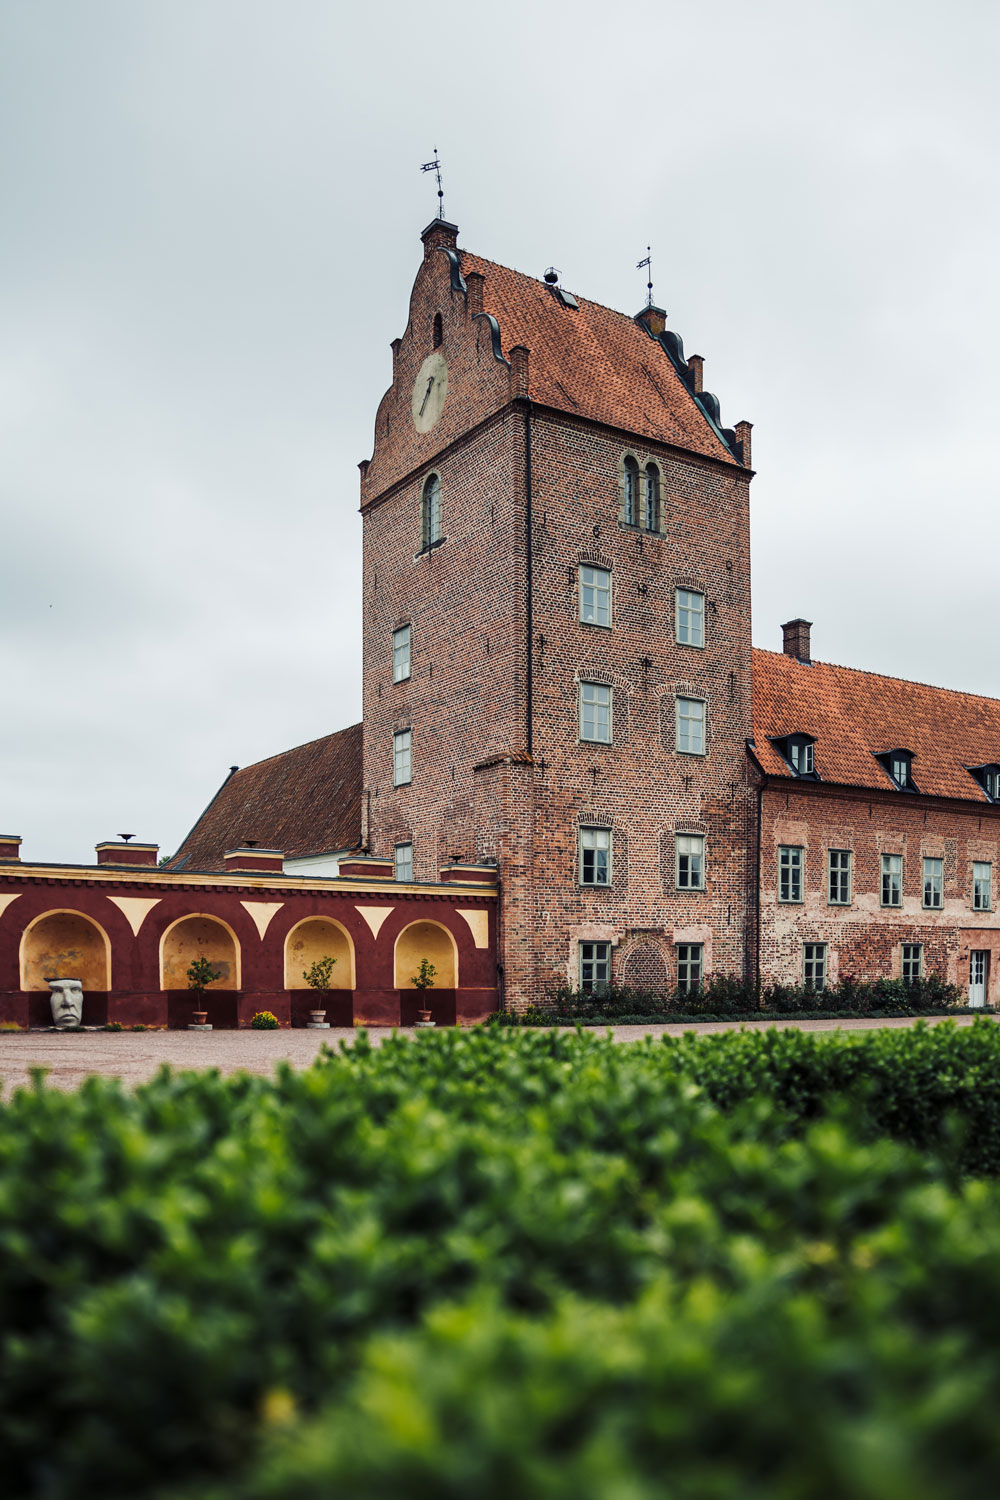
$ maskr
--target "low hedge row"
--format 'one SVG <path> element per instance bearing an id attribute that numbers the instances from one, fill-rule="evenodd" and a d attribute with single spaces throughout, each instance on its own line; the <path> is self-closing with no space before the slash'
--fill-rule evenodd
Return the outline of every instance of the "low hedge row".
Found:
<path id="1" fill-rule="evenodd" d="M 787 1500 L 913 1500 L 992 1493 L 1000 1474 L 993 1424 L 1000 1382 L 1000 1028 L 945 1025 L 844 1037 L 772 1031 L 617 1045 L 594 1033 L 450 1031 L 355 1044 L 299 1074 L 282 1067 L 273 1078 L 168 1073 L 131 1093 L 112 1080 L 91 1079 L 75 1094 L 34 1086 L 0 1108 L 0 1439 L 6 1495 L 71 1500 L 135 1496 L 206 1500 L 407 1495 L 653 1500 L 669 1473 L 671 1494 Z"/>

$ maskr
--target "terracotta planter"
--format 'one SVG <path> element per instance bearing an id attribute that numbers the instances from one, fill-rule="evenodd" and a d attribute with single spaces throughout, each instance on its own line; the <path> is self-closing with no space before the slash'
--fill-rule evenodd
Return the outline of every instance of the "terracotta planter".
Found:
<path id="1" fill-rule="evenodd" d="M 204 1026 L 207 1021 L 207 1011 L 195 1011 L 193 1014 L 193 1024 L 200 1026 Z"/>
<path id="2" fill-rule="evenodd" d="M 312 1023 L 320 1023 L 325 1021 L 326 1014 L 326 1010 L 312 1010 L 309 1012 Z"/>

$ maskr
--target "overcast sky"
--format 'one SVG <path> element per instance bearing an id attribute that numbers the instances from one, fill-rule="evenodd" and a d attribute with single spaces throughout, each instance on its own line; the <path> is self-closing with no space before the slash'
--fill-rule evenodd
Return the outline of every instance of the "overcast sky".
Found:
<path id="1" fill-rule="evenodd" d="M 998 335 L 998 6 L 990 0 L 659 3 L 343 4 L 333 0 L 0 0 L 0 505 L 0 831 L 22 835 L 27 859 L 92 860 L 94 842 L 129 831 L 172 852 L 228 771 L 353 722 L 360 716 L 358 461 L 370 454 L 374 409 L 390 378 L 390 340 L 403 332 L 422 228 L 437 210 L 433 184 L 417 170 L 438 145 L 445 168 L 446 209 L 465 247 L 538 276 L 555 263 L 569 288 L 632 313 L 643 303 L 644 275 L 633 267 L 652 243 L 656 296 L 689 352 L 701 353 L 727 425 L 753 420 L 755 643 L 780 649 L 780 621 L 805 613 L 818 658 L 1000 696 L 996 418 L 1000 405 Z"/>

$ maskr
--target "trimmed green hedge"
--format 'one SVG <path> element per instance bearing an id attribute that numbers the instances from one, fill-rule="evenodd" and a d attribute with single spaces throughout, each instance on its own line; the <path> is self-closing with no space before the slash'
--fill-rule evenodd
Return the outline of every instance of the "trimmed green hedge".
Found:
<path id="1" fill-rule="evenodd" d="M 995 1420 L 1000 1380 L 1000 1029 L 983 1022 L 839 1037 L 775 1031 L 616 1046 L 598 1034 L 478 1030 L 357 1043 L 299 1075 L 284 1067 L 273 1079 L 164 1073 L 134 1093 L 99 1078 L 68 1094 L 36 1086 L 0 1109 L 0 1433 L 6 1495 L 71 1500 L 157 1495 L 180 1500 L 306 1500 L 333 1495 L 607 1500 L 739 1496 L 741 1500 L 921 1500 L 991 1494 L 1000 1476 Z"/>

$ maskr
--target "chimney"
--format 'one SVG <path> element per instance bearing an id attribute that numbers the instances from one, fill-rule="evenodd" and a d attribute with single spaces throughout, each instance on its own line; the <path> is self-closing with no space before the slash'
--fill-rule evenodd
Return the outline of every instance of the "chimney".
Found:
<path id="1" fill-rule="evenodd" d="M 514 345 L 510 351 L 510 361 L 509 382 L 511 399 L 521 396 L 527 396 L 529 392 L 529 381 L 528 376 L 529 354 L 528 348 L 522 345 Z"/>
<path id="2" fill-rule="evenodd" d="M 783 653 L 807 664 L 811 662 L 811 651 L 810 634 L 812 622 L 800 618 L 796 618 L 782 625 L 783 637 Z"/>
<path id="3" fill-rule="evenodd" d="M 704 360 L 702 356 L 692 353 L 686 361 L 693 380 L 693 389 L 696 394 L 703 392 L 703 374 Z"/>
<path id="4" fill-rule="evenodd" d="M 751 453 L 751 433 L 753 424 L 745 420 L 736 423 L 735 432 L 736 438 L 741 450 L 741 460 L 745 468 L 752 468 Z"/>
<path id="5" fill-rule="evenodd" d="M 424 246 L 425 259 L 431 255 L 437 248 L 457 249 L 458 226 L 443 219 L 436 218 L 424 230 L 421 235 Z"/>
<path id="6" fill-rule="evenodd" d="M 467 272 L 465 276 L 468 292 L 468 300 L 469 316 L 473 317 L 483 312 L 484 276 L 479 272 Z"/>
<path id="7" fill-rule="evenodd" d="M 284 859 L 283 851 L 261 848 L 251 844 L 247 844 L 237 849 L 224 851 L 224 867 L 227 872 L 254 873 L 283 873 Z"/>
<path id="8" fill-rule="evenodd" d="M 666 325 L 666 311 L 658 307 L 650 305 L 643 308 L 635 317 L 635 321 L 654 337 L 664 332 Z"/>
<path id="9" fill-rule="evenodd" d="M 154 844 L 144 844 L 134 843 L 124 839 L 120 841 L 105 841 L 94 847 L 98 866 L 111 865 L 121 867 L 156 867 L 159 846 Z"/>
<path id="10" fill-rule="evenodd" d="M 0 862 L 19 861 L 20 857 L 19 851 L 22 840 L 20 836 L 0 834 Z"/>

